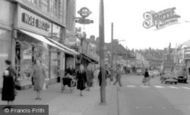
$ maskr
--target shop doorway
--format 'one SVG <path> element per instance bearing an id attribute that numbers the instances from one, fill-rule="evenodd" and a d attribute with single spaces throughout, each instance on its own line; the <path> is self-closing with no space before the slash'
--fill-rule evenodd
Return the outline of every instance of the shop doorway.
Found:
<path id="1" fill-rule="evenodd" d="M 17 40 L 16 42 L 15 55 L 15 65 L 16 75 L 16 79 L 19 78 L 20 74 L 21 66 L 21 45 Z"/>
<path id="2" fill-rule="evenodd" d="M 31 73 L 32 66 L 34 61 L 34 47 L 30 44 L 26 42 L 22 41 L 18 41 L 20 40 L 16 41 L 15 52 L 15 62 L 16 78 L 16 88 L 20 90 L 21 89 L 24 87 L 29 86 L 33 85 L 32 84 Z"/>

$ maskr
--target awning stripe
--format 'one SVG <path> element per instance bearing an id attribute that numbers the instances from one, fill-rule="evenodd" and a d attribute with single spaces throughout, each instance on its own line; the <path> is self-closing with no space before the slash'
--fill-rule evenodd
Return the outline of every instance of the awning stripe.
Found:
<path id="1" fill-rule="evenodd" d="M 43 36 L 32 33 L 24 30 L 18 30 L 25 34 L 40 41 L 45 43 L 49 45 L 62 51 L 73 55 L 77 55 L 76 54 L 70 51 L 65 48 L 61 47 L 61 46 L 56 44 L 52 42 L 48 39 Z"/>
<path id="2" fill-rule="evenodd" d="M 49 38 L 47 39 L 59 46 L 69 51 L 70 52 L 71 52 L 75 55 L 79 55 L 79 53 L 72 49 L 67 47 L 68 46 L 65 46 L 62 44 L 52 39 Z"/>
<path id="3" fill-rule="evenodd" d="M 83 53 L 81 55 L 86 58 L 89 62 L 93 62 L 98 63 L 98 61 L 90 57 Z"/>

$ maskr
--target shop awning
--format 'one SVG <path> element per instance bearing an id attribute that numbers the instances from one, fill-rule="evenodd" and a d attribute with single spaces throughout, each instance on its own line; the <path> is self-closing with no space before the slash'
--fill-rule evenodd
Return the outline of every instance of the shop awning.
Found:
<path id="1" fill-rule="evenodd" d="M 82 55 L 84 59 L 89 60 L 87 61 L 92 62 L 98 64 L 98 61 L 94 59 L 93 59 L 85 54 L 82 53 L 81 55 Z"/>
<path id="2" fill-rule="evenodd" d="M 62 51 L 66 53 L 73 54 L 71 55 L 75 54 L 74 55 L 76 54 L 70 51 L 65 48 L 61 47 L 62 43 L 61 45 L 57 45 L 57 44 L 51 41 L 49 41 L 51 40 L 43 36 L 36 34 L 23 30 L 18 30 L 21 32 L 31 37 L 36 39 L 49 45 Z"/>
<path id="3" fill-rule="evenodd" d="M 75 55 L 79 55 L 80 54 L 76 51 L 58 42 L 52 39 L 48 38 L 51 42 L 56 44 L 57 45 L 70 52 Z"/>

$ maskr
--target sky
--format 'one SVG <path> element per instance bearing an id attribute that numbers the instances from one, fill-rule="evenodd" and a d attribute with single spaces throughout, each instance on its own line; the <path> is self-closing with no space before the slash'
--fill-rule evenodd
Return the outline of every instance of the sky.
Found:
<path id="1" fill-rule="evenodd" d="M 111 42 L 111 23 L 114 22 L 114 39 L 118 39 L 123 46 L 132 49 L 148 49 L 146 48 L 162 49 L 168 47 L 171 42 L 171 47 L 175 47 L 185 42 L 186 41 L 190 40 L 190 0 L 104 0 L 105 28 L 105 42 Z M 143 21 L 144 21 L 143 14 L 148 11 L 153 11 L 157 12 L 172 7 L 176 7 L 175 13 L 181 16 L 178 21 L 179 23 L 168 26 L 162 29 L 158 30 L 154 27 L 149 29 L 145 29 L 142 25 Z M 76 6 L 77 4 L 76 11 L 83 7 L 87 7 L 93 13 L 87 18 L 94 20 L 93 24 L 82 26 L 84 25 L 76 24 L 77 27 L 82 27 L 82 31 L 87 32 L 87 36 L 94 35 L 97 37 L 99 36 L 99 0 L 76 0 Z M 77 12 L 75 16 L 79 16 Z"/>

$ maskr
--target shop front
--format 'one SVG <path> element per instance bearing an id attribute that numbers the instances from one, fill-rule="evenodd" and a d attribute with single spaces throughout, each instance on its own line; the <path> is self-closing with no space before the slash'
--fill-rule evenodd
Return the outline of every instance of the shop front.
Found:
<path id="1" fill-rule="evenodd" d="M 3 72 L 6 69 L 5 60 L 10 58 L 11 54 L 10 52 L 11 48 L 11 40 L 12 36 L 11 27 L 13 21 L 12 20 L 12 11 L 13 7 L 11 7 L 11 5 L 8 1 L 2 0 L 0 2 L 0 66 L 1 64 L 0 69 L 0 92 L 1 92 L 3 77 L 2 78 Z"/>
<path id="2" fill-rule="evenodd" d="M 92 47 L 92 45 L 88 42 L 85 40 L 82 41 L 81 53 L 79 57 L 80 61 L 85 67 L 86 69 L 89 65 L 93 65 L 98 64 L 98 63 L 97 59 L 94 58 L 98 58 L 96 56 L 96 52 L 94 47 Z"/>
<path id="3" fill-rule="evenodd" d="M 0 29 L 0 48 L 1 46 L 0 51 L 0 66 L 1 64 L 0 69 L 0 90 L 1 92 L 3 77 L 2 78 L 3 72 L 6 68 L 5 64 L 5 60 L 8 59 L 9 55 L 10 48 L 11 44 L 11 38 L 10 40 L 11 36 L 11 31 L 4 29 Z"/>
<path id="4" fill-rule="evenodd" d="M 35 60 L 40 59 L 43 64 L 46 70 L 47 80 L 48 78 L 49 82 L 54 83 L 57 81 L 58 74 L 60 69 L 64 69 L 64 54 L 67 53 L 73 55 L 75 55 L 70 51 L 71 50 L 60 43 L 59 43 L 63 37 L 62 38 L 61 33 L 64 28 L 58 25 L 57 25 L 50 20 L 45 19 L 39 15 L 18 5 L 17 8 L 17 20 L 15 24 L 14 25 L 14 33 L 15 49 L 13 47 L 15 54 L 15 60 L 14 58 L 15 64 L 15 69 L 16 67 L 18 86 L 21 87 L 25 87 L 30 86 L 32 85 L 31 74 L 30 76 L 31 71 L 31 67 L 34 61 Z"/>
<path id="5" fill-rule="evenodd" d="M 190 54 L 184 54 L 184 59 L 186 72 L 188 79 L 190 78 Z"/>

